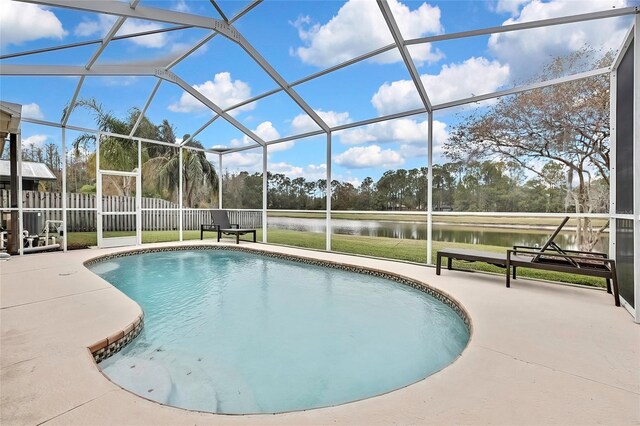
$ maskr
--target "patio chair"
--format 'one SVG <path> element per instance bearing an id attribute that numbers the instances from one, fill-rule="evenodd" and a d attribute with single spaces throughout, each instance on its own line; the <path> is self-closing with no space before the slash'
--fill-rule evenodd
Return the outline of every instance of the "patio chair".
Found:
<path id="1" fill-rule="evenodd" d="M 217 241 L 219 242 L 223 234 L 228 235 L 236 235 L 236 243 L 239 244 L 239 239 L 240 235 L 253 234 L 253 242 L 256 242 L 256 229 L 250 229 L 240 228 L 238 224 L 231 224 L 229 219 L 227 210 L 222 210 L 211 210 L 212 224 L 201 224 L 200 229 L 200 239 L 203 240 L 203 233 L 206 231 L 212 231 L 217 232 Z"/>
<path id="2" fill-rule="evenodd" d="M 575 274 L 588 276 L 605 278 L 609 295 L 613 292 L 616 307 L 620 306 L 617 275 L 614 259 L 608 259 L 608 255 L 604 253 L 579 251 L 562 249 L 554 240 L 570 218 L 566 217 L 541 247 L 515 246 L 504 254 L 498 253 L 465 249 L 444 249 L 437 252 L 436 275 L 440 275 L 442 256 L 447 258 L 447 269 L 452 270 L 452 259 L 462 260 L 473 262 L 479 261 L 506 268 L 506 287 L 510 288 L 511 278 L 516 279 L 517 267 L 522 267 Z"/>
<path id="3" fill-rule="evenodd" d="M 524 246 L 514 245 L 512 249 L 519 249 L 534 250 L 542 252 L 546 252 L 550 251 L 565 255 L 569 252 L 578 253 L 587 253 L 585 252 L 577 252 L 563 249 L 554 241 L 557 236 L 561 231 L 566 223 L 569 221 L 570 217 L 566 216 L 560 224 L 547 240 L 541 247 L 533 246 Z M 575 266 L 578 264 L 568 256 L 564 258 L 570 263 Z M 538 256 L 536 259 L 536 261 L 540 259 Z M 514 270 L 514 278 L 515 276 L 515 268 Z"/>

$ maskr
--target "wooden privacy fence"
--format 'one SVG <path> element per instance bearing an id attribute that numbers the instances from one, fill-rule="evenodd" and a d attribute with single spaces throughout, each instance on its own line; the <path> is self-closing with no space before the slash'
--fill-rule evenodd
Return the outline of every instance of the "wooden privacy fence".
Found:
<path id="1" fill-rule="evenodd" d="M 142 197 L 141 201 L 142 231 L 162 231 L 179 230 L 179 221 L 180 213 L 178 204 L 162 199 Z M 67 193 L 67 224 L 69 232 L 95 232 L 97 223 L 96 196 L 92 194 Z M 131 215 L 103 215 L 103 231 L 135 231 L 135 202 L 134 197 L 115 196 L 103 196 L 103 212 L 131 212 Z M 58 193 L 30 191 L 23 191 L 22 203 L 24 209 L 56 209 L 43 211 L 44 220 L 62 220 L 62 194 Z M 184 208 L 183 213 L 183 230 L 199 230 L 200 224 L 211 223 L 210 210 Z M 230 223 L 238 223 L 241 227 L 252 228 L 262 228 L 262 215 L 260 211 L 243 211 L 229 210 Z M 9 190 L 1 189 L 0 194 L 0 208 L 9 208 L 11 203 Z"/>

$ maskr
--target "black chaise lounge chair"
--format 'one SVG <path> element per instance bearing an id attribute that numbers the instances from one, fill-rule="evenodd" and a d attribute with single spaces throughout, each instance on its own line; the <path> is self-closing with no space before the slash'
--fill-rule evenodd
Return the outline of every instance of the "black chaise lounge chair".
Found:
<path id="1" fill-rule="evenodd" d="M 566 216 L 542 247 L 515 246 L 504 254 L 477 250 L 446 248 L 437 252 L 436 274 L 440 276 L 442 257 L 447 258 L 447 268 L 451 271 L 453 259 L 475 262 L 483 262 L 506 268 L 506 286 L 510 287 L 512 276 L 515 280 L 517 267 L 522 267 L 568 273 L 605 278 L 607 285 L 607 292 L 612 294 L 612 281 L 613 283 L 613 293 L 616 306 L 620 306 L 617 277 L 614 259 L 609 259 L 606 253 L 588 252 L 562 249 L 554 240 L 570 218 Z"/>
<path id="2" fill-rule="evenodd" d="M 203 240 L 203 233 L 206 231 L 210 231 L 217 232 L 217 241 L 220 241 L 222 234 L 229 235 L 236 235 L 236 243 L 239 244 L 239 240 L 240 235 L 251 234 L 253 235 L 253 242 L 256 242 L 256 229 L 250 229 L 240 228 L 238 224 L 231 224 L 226 210 L 211 210 L 212 224 L 201 224 L 200 229 L 200 239 Z"/>

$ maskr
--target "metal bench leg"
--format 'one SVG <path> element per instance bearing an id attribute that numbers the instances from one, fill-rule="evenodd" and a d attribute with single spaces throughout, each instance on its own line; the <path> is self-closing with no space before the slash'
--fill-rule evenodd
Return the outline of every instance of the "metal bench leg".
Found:
<path id="1" fill-rule="evenodd" d="M 511 274 L 510 267 L 511 269 L 510 261 L 509 257 L 507 257 L 506 264 L 506 287 L 509 288 L 510 288 L 510 282 Z"/>
<path id="2" fill-rule="evenodd" d="M 436 275 L 440 275 L 441 271 L 441 259 L 442 257 L 440 253 L 437 254 L 436 271 Z"/>
<path id="3" fill-rule="evenodd" d="M 516 279 L 516 266 L 513 266 L 512 269 L 512 278 L 515 279 Z"/>
<path id="4" fill-rule="evenodd" d="M 606 278 L 607 292 L 609 294 L 613 293 L 612 292 L 611 285 L 611 280 L 608 278 Z"/>
<path id="5" fill-rule="evenodd" d="M 240 236 L 239 232 L 236 232 L 236 244 L 239 244 L 239 236 Z"/>
<path id="6" fill-rule="evenodd" d="M 203 240 L 203 227 L 204 226 L 200 225 L 200 240 Z"/>
<path id="7" fill-rule="evenodd" d="M 615 261 L 611 265 L 612 278 L 613 284 L 613 289 L 615 304 L 615 306 L 620 306 L 620 302 L 619 291 Z"/>
<path id="8" fill-rule="evenodd" d="M 450 257 L 448 257 L 447 266 L 448 270 L 451 270 L 452 268 L 452 260 L 454 260 Z"/>
<path id="9" fill-rule="evenodd" d="M 217 235 L 217 242 L 220 242 L 221 236 L 221 232 L 222 231 L 218 230 Z"/>
<path id="10" fill-rule="evenodd" d="M 253 241 L 255 244 L 256 240 L 256 231 L 253 231 Z"/>

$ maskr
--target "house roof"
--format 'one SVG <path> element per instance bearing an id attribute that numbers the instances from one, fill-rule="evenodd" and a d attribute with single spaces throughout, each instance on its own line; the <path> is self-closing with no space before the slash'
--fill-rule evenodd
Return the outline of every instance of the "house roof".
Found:
<path id="1" fill-rule="evenodd" d="M 23 161 L 22 164 L 22 173 L 23 179 L 42 180 L 56 180 L 57 178 L 47 165 L 43 163 Z M 0 177 L 10 177 L 10 161 L 6 160 L 0 160 Z"/>
<path id="2" fill-rule="evenodd" d="M 14 133 L 18 130 L 20 121 L 22 105 L 9 102 L 0 101 L 0 137 L 5 138 L 7 133 Z"/>

